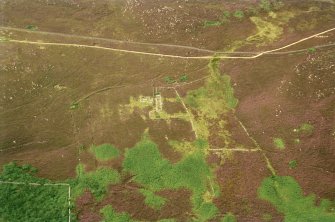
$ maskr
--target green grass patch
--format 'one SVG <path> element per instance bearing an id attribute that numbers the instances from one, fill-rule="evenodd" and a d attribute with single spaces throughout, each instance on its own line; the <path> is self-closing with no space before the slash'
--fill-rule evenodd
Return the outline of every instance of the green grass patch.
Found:
<path id="1" fill-rule="evenodd" d="M 120 153 L 118 149 L 112 145 L 110 144 L 101 144 L 103 145 L 96 146 L 92 146 L 90 149 L 90 150 L 95 156 L 98 160 L 103 161 L 111 160 L 111 159 L 119 157 Z"/>
<path id="2" fill-rule="evenodd" d="M 285 143 L 283 139 L 279 138 L 273 138 L 273 142 L 276 148 L 280 149 L 281 150 L 285 149 Z"/>
<path id="3" fill-rule="evenodd" d="M 22 184 L 17 185 L 15 184 L 0 184 L 0 221 L 13 221 L 36 222 L 48 221 L 53 222 L 64 221 L 68 221 L 68 186 L 34 186 Z M 37 170 L 29 165 L 24 165 L 20 166 L 14 163 L 9 163 L 3 167 L 3 171 L 0 175 L 0 181 L 10 181 L 30 183 L 38 183 L 43 184 L 52 182 L 46 179 L 39 178 L 36 176 Z"/>
<path id="4" fill-rule="evenodd" d="M 120 213 L 117 213 L 113 208 L 111 205 L 108 205 L 106 206 L 100 210 L 100 212 L 103 216 L 103 218 L 102 222 L 132 222 L 135 220 L 132 220 L 129 214 L 124 212 Z"/>
<path id="5" fill-rule="evenodd" d="M 162 157 L 158 149 L 157 145 L 148 139 L 144 139 L 135 145 L 135 147 L 126 151 L 123 166 L 125 170 L 129 171 L 135 175 L 135 181 L 139 183 L 144 184 L 149 188 L 154 191 L 166 188 L 179 188 L 183 187 L 193 189 L 191 190 L 203 189 L 206 187 L 207 177 L 210 176 L 210 172 L 209 168 L 202 157 L 203 157 L 199 152 L 187 157 L 182 161 L 176 164 L 172 164 L 167 160 Z"/>
<path id="6" fill-rule="evenodd" d="M 223 11 L 223 12 L 220 18 L 221 24 L 225 23 L 230 21 L 231 16 L 231 12 L 229 11 Z"/>
<path id="7" fill-rule="evenodd" d="M 273 204 L 280 213 L 284 214 L 284 222 L 302 221 L 329 222 L 335 221 L 335 205 L 334 201 L 330 201 L 326 199 L 321 199 L 320 204 L 317 206 L 315 203 L 315 195 L 304 196 L 300 186 L 293 177 L 285 176 L 272 176 L 263 180 L 260 187 L 258 191 L 259 198 L 268 201 Z"/>
<path id="8" fill-rule="evenodd" d="M 144 189 L 140 189 L 140 191 L 145 197 L 145 204 L 146 204 L 150 207 L 157 210 L 161 209 L 161 207 L 163 207 L 166 202 L 166 199 L 162 197 L 157 195 L 153 192 L 149 190 Z"/>
<path id="9" fill-rule="evenodd" d="M 188 80 L 188 76 L 185 74 L 181 76 L 180 75 L 179 80 L 181 82 L 187 82 Z"/>
<path id="10" fill-rule="evenodd" d="M 165 76 L 164 79 L 164 81 L 168 84 L 172 84 L 176 82 L 176 81 L 173 77 L 169 76 Z"/>
<path id="11" fill-rule="evenodd" d="M 234 17 L 238 19 L 243 19 L 245 16 L 244 12 L 241 10 L 236 10 L 233 14 Z"/>
<path id="12" fill-rule="evenodd" d="M 25 28 L 32 31 L 36 31 L 38 28 L 34 25 L 30 25 L 32 24 L 28 25 L 25 27 Z"/>
<path id="13" fill-rule="evenodd" d="M 76 169 L 77 173 L 77 179 L 73 182 L 74 188 L 74 192 L 73 192 L 75 196 L 80 196 L 78 195 L 82 194 L 85 189 L 89 189 L 95 197 L 99 200 L 103 198 L 107 191 L 108 186 L 112 184 L 116 184 L 120 182 L 120 177 L 119 173 L 115 170 L 108 168 L 103 167 L 99 168 L 95 171 L 89 172 L 85 172 L 84 167 L 84 165 L 80 164 L 79 164 Z"/>
<path id="14" fill-rule="evenodd" d="M 207 27 L 211 27 L 220 26 L 223 24 L 219 21 L 205 21 L 204 24 L 205 29 Z"/>
<path id="15" fill-rule="evenodd" d="M 297 161 L 296 160 L 293 160 L 289 161 L 289 168 L 291 169 L 295 169 L 298 165 Z"/>
<path id="16" fill-rule="evenodd" d="M 145 137 L 131 149 L 127 150 L 125 154 L 125 159 L 123 163 L 124 170 L 133 173 L 135 182 L 142 184 L 147 190 L 156 191 L 164 189 L 173 189 L 186 188 L 192 190 L 192 198 L 193 210 L 198 218 L 211 218 L 215 216 L 217 212 L 215 205 L 206 202 L 203 197 L 207 190 L 208 181 L 212 178 L 212 173 L 204 158 L 204 154 L 200 151 L 186 157 L 178 163 L 174 164 L 170 163 L 167 159 L 163 158 L 158 149 L 157 145 L 147 138 Z M 204 146 L 203 142 L 198 142 L 200 146 Z"/>
<path id="17" fill-rule="evenodd" d="M 310 49 L 309 47 L 307 51 L 310 53 L 315 53 L 316 52 L 316 48 L 312 47 Z"/>
<path id="18" fill-rule="evenodd" d="M 314 129 L 313 125 L 306 123 L 304 123 L 299 127 L 298 132 L 309 134 L 312 134 L 314 130 Z"/>
<path id="19" fill-rule="evenodd" d="M 222 218 L 221 222 L 237 222 L 236 218 L 233 214 L 229 212 L 230 213 L 225 214 L 223 220 Z"/>

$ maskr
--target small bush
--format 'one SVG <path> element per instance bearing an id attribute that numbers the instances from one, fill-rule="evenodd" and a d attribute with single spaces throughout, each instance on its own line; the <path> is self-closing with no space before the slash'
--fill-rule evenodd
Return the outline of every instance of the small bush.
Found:
<path id="1" fill-rule="evenodd" d="M 73 110 L 78 109 L 79 105 L 78 103 L 73 103 L 70 105 L 70 109 Z"/>
<path id="2" fill-rule="evenodd" d="M 221 26 L 219 25 L 223 24 L 219 21 L 205 21 L 204 23 L 204 27 Z"/>
<path id="3" fill-rule="evenodd" d="M 236 10 L 233 15 L 234 17 L 239 19 L 243 19 L 245 15 L 243 11 L 239 10 Z"/>
<path id="4" fill-rule="evenodd" d="M 29 24 L 31 25 L 27 25 L 26 28 L 27 29 L 33 31 L 37 30 L 37 27 L 33 25 Z"/>
<path id="5" fill-rule="evenodd" d="M 301 125 L 299 129 L 300 132 L 310 134 L 314 131 L 314 129 L 313 125 L 306 123 L 305 123 Z"/>
<path id="6" fill-rule="evenodd" d="M 180 76 L 179 80 L 180 82 L 184 82 L 188 81 L 188 77 L 185 73 L 184 75 Z"/>
<path id="7" fill-rule="evenodd" d="M 279 149 L 285 149 L 285 143 L 283 139 L 279 138 L 274 138 L 273 141 L 274 145 Z"/>
<path id="8" fill-rule="evenodd" d="M 296 160 L 291 160 L 289 163 L 289 168 L 291 169 L 295 169 L 296 168 L 298 164 Z"/>
<path id="9" fill-rule="evenodd" d="M 176 81 L 173 77 L 167 76 L 163 78 L 165 79 L 164 80 L 167 84 L 171 84 L 176 82 Z"/>
<path id="10" fill-rule="evenodd" d="M 224 11 L 223 14 L 223 16 L 227 18 L 231 17 L 231 13 L 228 11 Z"/>
<path id="11" fill-rule="evenodd" d="M 311 53 L 315 53 L 316 52 L 316 48 L 312 47 L 310 48 L 308 48 L 308 52 Z"/>

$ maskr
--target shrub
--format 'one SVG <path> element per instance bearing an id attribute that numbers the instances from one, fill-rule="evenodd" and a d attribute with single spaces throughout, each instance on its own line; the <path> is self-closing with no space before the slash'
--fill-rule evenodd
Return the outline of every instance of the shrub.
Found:
<path id="1" fill-rule="evenodd" d="M 73 103 L 70 105 L 70 109 L 73 110 L 78 109 L 79 105 L 79 103 Z"/>
<path id="2" fill-rule="evenodd" d="M 176 81 L 173 77 L 167 76 L 163 78 L 165 79 L 164 80 L 167 84 L 171 84 L 176 82 Z"/>
<path id="3" fill-rule="evenodd" d="M 283 150 L 281 149 L 285 149 L 285 143 L 283 139 L 279 138 L 273 138 L 273 142 L 274 144 L 277 148 Z"/>
<path id="4" fill-rule="evenodd" d="M 219 26 L 222 24 L 220 21 L 205 21 L 204 23 L 204 27 Z"/>
<path id="5" fill-rule="evenodd" d="M 311 53 L 315 53 L 316 52 L 316 48 L 312 47 L 310 48 L 308 48 L 308 52 Z"/>
<path id="6" fill-rule="evenodd" d="M 181 76 L 180 76 L 179 80 L 181 81 L 179 82 L 186 82 L 188 80 L 188 76 L 185 74 Z"/>
<path id="7" fill-rule="evenodd" d="M 244 16 L 244 12 L 240 10 L 236 10 L 233 15 L 234 17 L 239 19 L 243 19 L 245 15 Z"/>
<path id="8" fill-rule="evenodd" d="M 313 125 L 306 123 L 305 123 L 301 125 L 298 131 L 304 133 L 309 134 L 313 133 L 314 129 Z"/>
<path id="9" fill-rule="evenodd" d="M 289 163 L 289 168 L 292 169 L 296 168 L 298 164 L 296 160 L 291 160 Z"/>
<path id="10" fill-rule="evenodd" d="M 33 25 L 29 24 L 31 25 L 27 25 L 26 28 L 26 29 L 34 31 L 37 30 L 37 27 Z"/>

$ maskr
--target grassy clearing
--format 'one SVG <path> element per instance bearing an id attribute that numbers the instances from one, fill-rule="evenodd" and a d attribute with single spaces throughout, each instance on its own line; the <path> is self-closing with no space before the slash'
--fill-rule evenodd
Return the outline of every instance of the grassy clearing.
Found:
<path id="1" fill-rule="evenodd" d="M 140 189 L 140 191 L 145 197 L 145 203 L 150 207 L 157 210 L 161 209 L 165 204 L 166 203 L 166 199 L 162 197 L 157 195 L 153 192 L 149 190 L 144 189 Z"/>
<path id="2" fill-rule="evenodd" d="M 77 173 L 77 179 L 71 183 L 73 183 L 73 192 L 76 197 L 83 193 L 84 189 L 89 189 L 92 193 L 97 199 L 97 200 L 101 200 L 103 198 L 107 191 L 108 186 L 112 184 L 116 184 L 120 182 L 120 177 L 119 173 L 115 170 L 107 168 L 99 168 L 95 171 L 89 172 L 85 172 L 84 167 L 84 165 L 80 164 L 79 164 L 76 169 Z"/>
<path id="3" fill-rule="evenodd" d="M 205 85 L 195 90 L 189 91 L 185 99 L 186 106 L 187 105 L 197 113 L 196 117 L 193 122 L 195 130 L 197 133 L 198 137 L 207 140 L 210 134 L 209 130 L 213 124 L 219 123 L 218 119 L 222 117 L 223 114 L 226 114 L 237 107 L 238 101 L 234 96 L 234 90 L 231 84 L 231 78 L 227 75 L 221 75 L 219 67 L 219 59 L 213 58 L 210 62 L 208 66 L 210 74 L 210 78 L 207 79 Z M 217 131 L 221 136 L 228 132 L 219 126 L 221 128 Z M 227 134 L 227 139 L 229 136 Z"/>
<path id="4" fill-rule="evenodd" d="M 218 210 L 215 205 L 203 197 L 208 189 L 208 184 L 213 176 L 210 169 L 205 160 L 202 152 L 200 151 L 186 157 L 181 161 L 175 164 L 170 163 L 170 162 L 162 157 L 158 149 L 157 145 L 147 138 L 145 137 L 131 149 L 127 150 L 125 154 L 125 159 L 123 163 L 124 170 L 133 173 L 135 182 L 142 184 L 147 190 L 156 191 L 164 189 L 173 189 L 186 188 L 192 190 L 192 200 L 193 210 L 197 217 L 201 221 L 205 221 L 213 217 L 217 214 Z M 198 146 L 203 146 L 203 142 L 199 142 Z M 216 194 L 211 193 L 213 197 Z"/>
<path id="5" fill-rule="evenodd" d="M 222 114 L 232 109 L 236 108 L 238 101 L 234 96 L 234 91 L 231 85 L 231 81 L 229 75 L 221 75 L 219 68 L 219 59 L 212 59 L 208 66 L 211 76 L 207 81 L 204 87 L 200 87 L 199 89 L 188 92 L 186 99 L 186 103 L 193 108 L 200 112 L 202 116 L 210 119 L 214 119 L 218 117 L 218 115 Z"/>
<path id="6" fill-rule="evenodd" d="M 14 221 L 37 222 L 48 221 L 53 222 L 64 221 L 68 221 L 68 186 L 34 186 L 28 185 L 0 184 L 0 221 Z M 38 183 L 42 184 L 47 183 L 51 183 L 51 181 L 36 177 L 36 169 L 28 165 L 19 166 L 14 163 L 11 163 L 4 166 L 3 170 L 0 176 L 0 181 L 9 181 L 33 183 Z"/>
<path id="7" fill-rule="evenodd" d="M 123 113 L 127 115 L 134 113 L 134 112 L 136 108 L 142 110 L 149 107 L 150 108 L 154 107 L 153 106 L 153 99 L 148 97 L 139 96 L 138 98 L 135 98 L 131 96 L 129 99 L 129 104 L 121 105 L 119 111 L 121 113 Z M 141 100 L 142 97 L 142 102 Z"/>
<path id="8" fill-rule="evenodd" d="M 130 97 L 129 104 L 129 106 L 128 104 L 131 113 L 133 113 L 134 109 L 136 108 L 143 109 L 147 107 L 150 107 L 152 104 L 150 102 L 144 103 L 146 102 L 141 102 L 140 100 L 141 96 L 137 99 L 133 98 L 135 97 Z"/>
<path id="9" fill-rule="evenodd" d="M 193 154 L 201 149 L 202 150 L 206 147 L 208 146 L 207 141 L 200 139 L 197 140 L 193 142 L 187 141 L 177 141 L 171 140 L 169 141 L 169 145 L 172 146 L 173 149 L 179 152 L 185 156 L 187 156 Z"/>
<path id="10" fill-rule="evenodd" d="M 120 154 L 119 150 L 117 148 L 110 144 L 101 144 L 103 145 L 96 146 L 92 146 L 90 149 L 90 151 L 94 154 L 97 159 L 101 161 L 105 161 L 110 160 L 114 158 L 117 158 Z"/>
<path id="11" fill-rule="evenodd" d="M 283 31 L 283 28 L 275 24 L 262 19 L 263 18 L 257 17 L 250 17 L 250 20 L 256 25 L 257 33 L 253 35 L 248 37 L 247 40 L 249 42 L 265 42 L 267 43 L 272 42 L 282 35 Z"/>
<path id="12" fill-rule="evenodd" d="M 276 207 L 278 211 L 284 214 L 285 222 L 302 221 L 328 222 L 335 221 L 335 205 L 334 201 L 330 201 L 326 199 L 322 199 L 317 207 L 315 204 L 315 195 L 304 196 L 301 188 L 294 178 L 287 176 L 272 176 L 264 179 L 259 189 L 258 190 L 258 194 L 261 199 L 268 201 Z"/>
<path id="13" fill-rule="evenodd" d="M 132 222 L 135 221 L 131 219 L 130 215 L 124 212 L 122 213 L 118 213 L 113 209 L 111 205 L 108 205 L 106 206 L 100 210 L 100 212 L 103 216 L 103 221 L 101 222 Z"/>
<path id="14" fill-rule="evenodd" d="M 273 142 L 276 148 L 277 148 L 281 150 L 285 149 L 285 143 L 283 139 L 281 138 L 273 138 Z"/>

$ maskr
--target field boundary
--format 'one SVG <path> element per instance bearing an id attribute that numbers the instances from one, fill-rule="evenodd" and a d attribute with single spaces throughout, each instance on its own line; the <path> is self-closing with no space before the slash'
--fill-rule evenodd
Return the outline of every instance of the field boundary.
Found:
<path id="1" fill-rule="evenodd" d="M 39 186 L 67 186 L 68 188 L 68 222 L 71 222 L 71 188 L 70 184 L 64 183 L 43 183 L 45 184 L 39 183 L 31 183 L 25 182 L 7 181 L 0 181 L 0 184 L 5 184 L 22 185 Z"/>

